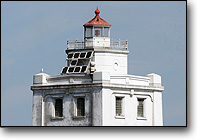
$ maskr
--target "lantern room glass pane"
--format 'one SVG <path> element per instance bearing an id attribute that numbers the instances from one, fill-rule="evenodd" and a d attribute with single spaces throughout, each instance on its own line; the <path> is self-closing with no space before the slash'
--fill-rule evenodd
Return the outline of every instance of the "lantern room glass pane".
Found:
<path id="1" fill-rule="evenodd" d="M 105 27 L 104 30 L 104 37 L 108 37 L 109 35 L 109 28 Z"/>
<path id="2" fill-rule="evenodd" d="M 92 28 L 86 28 L 86 37 L 92 37 Z"/>
<path id="3" fill-rule="evenodd" d="M 97 37 L 101 37 L 102 35 L 102 28 L 94 28 L 94 36 Z"/>

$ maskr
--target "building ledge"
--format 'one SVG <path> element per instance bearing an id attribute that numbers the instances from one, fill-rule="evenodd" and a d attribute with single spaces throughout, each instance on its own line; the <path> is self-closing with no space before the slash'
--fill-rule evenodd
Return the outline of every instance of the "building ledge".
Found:
<path id="1" fill-rule="evenodd" d="M 125 116 L 115 116 L 115 119 L 125 119 Z"/>
<path id="2" fill-rule="evenodd" d="M 44 90 L 61 89 L 78 88 L 89 88 L 93 87 L 94 88 L 98 87 L 103 88 L 113 88 L 130 89 L 145 90 L 162 91 L 164 90 L 164 87 L 162 86 L 154 87 L 156 86 L 141 86 L 137 85 L 123 84 L 106 83 L 101 83 L 101 82 L 99 83 L 89 83 L 73 84 L 61 84 L 47 85 L 49 84 L 45 85 L 35 85 L 31 86 L 31 90 Z"/>
<path id="3" fill-rule="evenodd" d="M 128 54 L 129 52 L 129 50 L 127 49 L 118 49 L 107 47 L 103 47 L 105 48 L 94 48 L 94 51 L 97 52 L 104 52 L 108 53 L 106 52 L 115 53 L 121 53 L 119 54 L 123 53 Z"/>
<path id="4" fill-rule="evenodd" d="M 73 119 L 85 119 L 87 117 L 85 116 L 73 116 Z"/>
<path id="5" fill-rule="evenodd" d="M 64 120 L 64 117 L 52 117 L 51 120 Z"/>
<path id="6" fill-rule="evenodd" d="M 147 118 L 145 117 L 138 117 L 135 119 L 140 120 L 147 120 Z"/>

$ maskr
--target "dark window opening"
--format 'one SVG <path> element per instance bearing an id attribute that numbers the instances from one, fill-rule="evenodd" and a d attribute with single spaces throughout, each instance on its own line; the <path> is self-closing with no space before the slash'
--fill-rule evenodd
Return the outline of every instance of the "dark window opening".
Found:
<path id="1" fill-rule="evenodd" d="M 62 117 L 63 115 L 63 103 L 62 99 L 56 99 L 55 102 L 55 117 Z"/>
<path id="2" fill-rule="evenodd" d="M 116 116 L 122 116 L 122 97 L 116 97 Z"/>
<path id="3" fill-rule="evenodd" d="M 138 99 L 137 113 L 137 116 L 140 117 L 144 117 L 144 99 Z"/>
<path id="4" fill-rule="evenodd" d="M 85 100 L 82 96 L 81 98 L 77 98 L 77 116 L 85 116 Z"/>

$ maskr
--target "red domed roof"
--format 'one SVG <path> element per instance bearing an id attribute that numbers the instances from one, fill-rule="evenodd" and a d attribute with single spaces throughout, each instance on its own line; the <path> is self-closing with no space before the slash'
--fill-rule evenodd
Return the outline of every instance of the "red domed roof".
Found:
<path id="1" fill-rule="evenodd" d="M 106 25 L 111 26 L 111 24 L 110 24 L 101 18 L 100 19 L 99 13 L 100 15 L 100 10 L 99 12 L 98 7 L 95 11 L 96 16 L 91 20 L 85 24 L 84 25 L 84 26 L 93 25 Z"/>

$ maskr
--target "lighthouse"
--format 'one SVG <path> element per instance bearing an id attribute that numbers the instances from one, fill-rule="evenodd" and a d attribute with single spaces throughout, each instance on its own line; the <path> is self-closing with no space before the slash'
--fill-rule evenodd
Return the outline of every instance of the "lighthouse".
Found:
<path id="1" fill-rule="evenodd" d="M 95 11 L 95 17 L 83 25 L 84 29 L 84 37 L 83 41 L 67 41 L 65 65 L 61 69 L 60 75 L 53 76 L 46 74 L 43 69 L 40 73 L 33 76 L 33 85 L 30 87 L 33 92 L 32 125 L 35 126 L 163 126 L 162 97 L 162 92 L 164 88 L 161 83 L 161 76 L 157 74 L 153 73 L 143 76 L 129 75 L 127 71 L 128 57 L 129 52 L 127 40 L 111 40 L 111 24 L 100 17 L 100 11 L 97 7 Z"/>
<path id="2" fill-rule="evenodd" d="M 110 30 L 111 24 L 110 24 L 104 20 L 99 16 L 100 12 L 97 7 L 97 10 L 95 12 L 96 16 L 91 20 L 83 25 L 84 27 L 84 35 L 85 47 L 88 48 L 97 48 L 106 47 L 110 47 Z"/>

